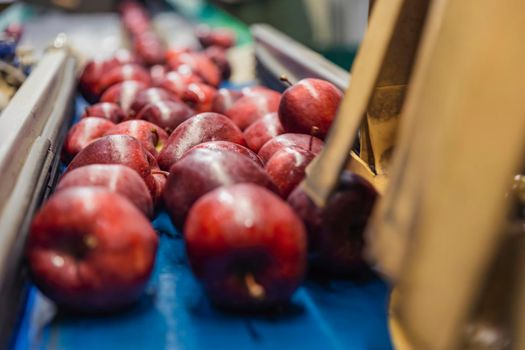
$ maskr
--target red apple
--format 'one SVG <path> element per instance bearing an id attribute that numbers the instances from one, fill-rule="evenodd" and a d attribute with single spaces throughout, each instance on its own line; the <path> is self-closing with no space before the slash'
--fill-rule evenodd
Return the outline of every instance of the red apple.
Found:
<path id="1" fill-rule="evenodd" d="M 133 44 L 134 50 L 136 54 L 140 57 L 145 64 L 151 66 L 151 65 L 160 64 L 164 63 L 165 51 L 162 43 L 158 37 L 153 30 L 149 30 L 139 33 L 134 37 Z"/>
<path id="2" fill-rule="evenodd" d="M 136 81 L 124 81 L 124 82 L 116 84 L 107 89 L 102 96 L 101 99 L 102 102 L 109 102 L 114 103 L 119 105 L 126 114 L 129 113 L 131 105 L 140 91 L 147 89 L 147 85 L 142 82 Z"/>
<path id="3" fill-rule="evenodd" d="M 132 53 L 129 50 L 125 49 L 118 49 L 114 54 L 114 58 L 118 60 L 118 61 L 121 65 L 130 64 L 138 64 L 140 60 Z"/>
<path id="4" fill-rule="evenodd" d="M 140 33 L 150 29 L 151 26 L 150 21 L 148 14 L 146 10 L 142 5 L 137 2 L 131 1 L 126 1 L 119 5 L 119 10 L 121 14 L 124 27 L 133 35 L 136 35 Z"/>
<path id="5" fill-rule="evenodd" d="M 324 139 L 330 127 L 339 107 L 343 94 L 339 89 L 329 82 L 318 79 L 303 79 L 296 84 L 291 86 L 283 93 L 279 109 L 279 117 L 284 128 L 287 132 L 298 133 L 309 133 L 315 128 L 319 129 L 318 137 Z"/>
<path id="6" fill-rule="evenodd" d="M 208 296 L 215 305 L 238 310 L 263 310 L 285 305 L 303 280 L 306 268 L 307 248 L 305 230 L 300 220 L 289 206 L 277 196 L 264 188 L 251 184 L 238 184 L 219 188 L 207 194 L 197 201 L 190 211 L 184 230 L 185 242 L 191 268 L 196 276 L 203 284 Z"/>
<path id="7" fill-rule="evenodd" d="M 308 135 L 302 134 L 298 134 L 288 133 L 286 134 L 278 135 L 267 142 L 261 147 L 258 153 L 264 163 L 267 163 L 268 161 L 275 153 L 283 148 L 291 146 L 297 146 L 307 150 L 311 152 L 315 155 L 320 153 L 324 145 L 323 141 L 315 137 Z"/>
<path id="8" fill-rule="evenodd" d="M 265 169 L 268 175 L 277 188 L 279 193 L 283 198 L 287 198 L 292 191 L 305 177 L 305 170 L 309 163 L 314 159 L 315 155 L 311 152 L 305 149 L 295 146 L 291 146 L 283 148 L 275 153 L 268 161 L 266 164 Z"/>
<path id="9" fill-rule="evenodd" d="M 206 48 L 211 46 L 215 46 L 219 47 L 223 49 L 227 49 L 234 46 L 236 41 L 235 34 L 232 30 L 225 28 L 216 28 L 212 29 L 206 26 L 200 26 L 196 31 L 196 35 L 200 42 L 202 46 Z"/>
<path id="10" fill-rule="evenodd" d="M 43 293 L 61 307 L 84 312 L 106 312 L 121 308 L 137 301 L 143 292 L 153 269 L 158 243 L 158 239 L 149 221 L 132 203 L 122 196 L 104 189 L 93 187 L 77 187 L 60 191 L 51 197 L 37 213 L 32 223 L 26 252 L 33 281 Z"/>
<path id="11" fill-rule="evenodd" d="M 245 145 L 243 134 L 232 121 L 223 115 L 215 113 L 201 113 L 187 120 L 179 125 L 170 136 L 166 145 L 159 155 L 158 160 L 161 169 L 167 170 L 184 155 L 184 153 L 194 146 L 203 142 L 223 140 Z"/>
<path id="12" fill-rule="evenodd" d="M 226 50 L 220 47 L 216 46 L 212 46 L 207 48 L 204 52 L 205 55 L 218 67 L 221 74 L 221 80 L 227 80 L 230 78 L 232 69 L 226 54 Z"/>
<path id="13" fill-rule="evenodd" d="M 168 134 L 161 128 L 154 124 L 144 120 L 129 120 L 116 125 L 108 130 L 105 134 L 105 136 L 112 135 L 128 135 L 134 137 L 141 142 L 144 148 L 154 156 L 157 156 L 167 142 Z"/>
<path id="14" fill-rule="evenodd" d="M 127 64 L 120 66 L 116 67 L 109 71 L 108 73 L 101 77 L 99 85 L 100 85 L 101 91 L 105 91 L 110 87 L 116 84 L 126 81 L 138 81 L 142 82 L 146 85 L 151 85 L 151 79 L 148 71 L 141 66 L 136 64 Z"/>
<path id="15" fill-rule="evenodd" d="M 190 70 L 184 71 L 183 69 L 178 71 L 171 71 L 167 73 L 162 81 L 157 85 L 172 93 L 176 96 L 180 98 L 186 90 L 188 84 L 193 83 L 198 83 L 202 82 L 202 79 L 196 75 Z"/>
<path id="16" fill-rule="evenodd" d="M 214 97 L 212 108 L 213 112 L 224 114 L 236 101 L 243 97 L 243 93 L 239 91 L 225 88 L 220 88 L 217 92 Z"/>
<path id="17" fill-rule="evenodd" d="M 168 64 L 172 69 L 177 70 L 182 66 L 186 66 L 185 70 L 189 68 L 193 73 L 199 76 L 203 79 L 205 83 L 216 87 L 220 84 L 221 78 L 221 74 L 218 67 L 203 53 L 191 52 L 193 53 L 183 53 L 178 56 L 174 59 L 168 60 Z"/>
<path id="18" fill-rule="evenodd" d="M 152 87 L 138 92 L 134 100 L 131 105 L 130 110 L 130 114 L 132 118 L 134 116 L 148 104 L 157 102 L 162 101 L 178 101 L 178 98 L 173 94 L 166 90 L 162 88 L 156 87 Z"/>
<path id="19" fill-rule="evenodd" d="M 94 103 L 98 101 L 102 92 L 100 85 L 101 78 L 107 74 L 111 70 L 121 65 L 118 60 L 114 58 L 106 59 L 100 58 L 96 58 L 87 62 L 79 78 L 79 88 L 82 95 L 89 103 Z"/>
<path id="20" fill-rule="evenodd" d="M 150 67 L 150 75 L 153 87 L 154 86 L 159 86 L 165 78 L 168 72 L 168 68 L 165 66 L 161 64 L 157 64 Z"/>
<path id="21" fill-rule="evenodd" d="M 218 187 L 238 183 L 248 182 L 274 189 L 273 185 L 262 167 L 244 155 L 232 151 L 204 148 L 194 148 L 189 151 L 176 163 L 170 169 L 164 195 L 164 202 L 172 220 L 178 227 L 182 227 L 188 211 L 196 200 L 206 193 Z"/>
<path id="22" fill-rule="evenodd" d="M 125 28 L 130 32 L 131 36 L 135 36 L 146 31 L 151 30 L 151 22 L 148 14 L 145 8 L 138 3 L 129 1 L 124 3 L 124 5 L 120 5 L 120 11 L 122 18 L 122 22 Z"/>
<path id="23" fill-rule="evenodd" d="M 255 152 L 258 152 L 263 145 L 271 139 L 275 137 L 284 133 L 284 130 L 281 124 L 277 113 L 269 113 L 256 121 L 244 130 L 244 136 L 247 144 L 249 148 Z"/>
<path id="24" fill-rule="evenodd" d="M 165 56 L 165 60 L 168 61 L 177 59 L 180 55 L 184 53 L 188 53 L 192 51 L 190 48 L 186 47 L 170 47 L 170 48 L 166 50 Z"/>
<path id="25" fill-rule="evenodd" d="M 148 104 L 140 111 L 136 117 L 138 119 L 146 120 L 164 129 L 169 134 L 171 134 L 175 128 L 183 122 L 195 115 L 195 112 L 185 104 L 181 102 L 167 101 L 160 101 Z"/>
<path id="26" fill-rule="evenodd" d="M 67 134 L 62 151 L 62 160 L 66 162 L 70 160 L 84 148 L 93 141 L 104 135 L 110 129 L 116 125 L 109 120 L 97 117 L 86 117 L 88 118 L 83 118 L 71 128 Z"/>
<path id="27" fill-rule="evenodd" d="M 264 165 L 262 161 L 258 155 L 246 147 L 239 144 L 227 141 L 208 141 L 210 142 L 205 142 L 192 147 L 192 149 L 199 148 L 212 149 L 222 151 L 229 151 L 237 153 L 246 156 L 253 161 L 259 166 L 264 167 Z"/>
<path id="28" fill-rule="evenodd" d="M 189 83 L 181 98 L 187 105 L 193 109 L 198 113 L 211 112 L 213 103 L 217 90 L 213 87 L 209 85 L 202 83 Z"/>
<path id="29" fill-rule="evenodd" d="M 4 29 L 4 33 L 7 38 L 11 39 L 18 43 L 22 37 L 24 32 L 24 27 L 22 24 L 15 22 L 10 22 Z"/>
<path id="30" fill-rule="evenodd" d="M 141 66 L 137 64 L 124 64 L 124 65 L 116 67 L 111 70 L 101 78 L 99 83 L 101 91 L 106 91 L 110 87 L 116 84 L 121 83 L 129 80 L 140 81 L 147 85 L 151 85 L 151 78 L 147 70 Z"/>
<path id="31" fill-rule="evenodd" d="M 121 164 L 129 167 L 136 171 L 142 178 L 148 187 L 155 203 L 159 199 L 162 192 L 162 187 L 165 182 L 167 174 L 159 170 L 157 163 L 153 155 L 144 148 L 139 140 L 131 136 L 125 135 L 112 135 L 105 136 L 91 143 L 76 155 L 68 166 L 66 172 L 91 164 Z"/>
<path id="32" fill-rule="evenodd" d="M 118 123 L 122 121 L 126 118 L 126 114 L 124 112 L 117 104 L 106 102 L 102 102 L 86 107 L 84 112 L 80 118 L 93 117 L 97 117 L 106 119 L 114 123 Z"/>
<path id="33" fill-rule="evenodd" d="M 148 217 L 153 217 L 153 202 L 148 188 L 143 180 L 138 173 L 126 166 L 117 164 L 92 164 L 72 170 L 61 178 L 55 190 L 57 192 L 66 188 L 75 187 L 96 186 L 103 187 L 112 192 L 115 192 L 125 197 L 129 200 Z"/>
<path id="34" fill-rule="evenodd" d="M 256 93 L 247 95 L 237 101 L 224 113 L 231 119 L 243 130 L 268 113 L 277 112 L 281 96 L 278 92 L 267 90 L 269 91 L 260 91 Z"/>
<path id="35" fill-rule="evenodd" d="M 347 277 L 358 276 L 367 271 L 368 267 L 363 255 L 365 242 L 363 234 L 377 195 L 375 189 L 363 178 L 346 170 L 342 175 L 340 184 L 328 201 L 324 208 L 318 208 L 304 192 L 300 185 L 288 196 L 288 202 L 305 223 L 309 237 L 309 243 L 316 267 L 322 270 L 325 275 Z"/>
<path id="36" fill-rule="evenodd" d="M 124 26 L 128 31 L 131 35 L 131 37 L 134 37 L 141 34 L 142 33 L 151 30 L 151 24 L 148 18 L 142 18 L 136 17 L 126 23 L 124 20 Z"/>

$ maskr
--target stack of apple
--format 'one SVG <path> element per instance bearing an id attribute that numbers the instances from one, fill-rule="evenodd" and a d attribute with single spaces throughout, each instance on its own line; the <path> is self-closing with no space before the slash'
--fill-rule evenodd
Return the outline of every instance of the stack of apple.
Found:
<path id="1" fill-rule="evenodd" d="M 27 251 L 33 279 L 42 292 L 62 307 L 85 312 L 109 311 L 129 305 L 141 295 L 153 269 L 158 239 L 149 221 L 162 209 L 167 211 L 176 227 L 182 230 L 191 267 L 212 301 L 218 306 L 246 310 L 269 309 L 287 302 L 304 278 L 309 252 L 313 264 L 324 267 L 327 274 L 346 274 L 364 267 L 362 233 L 375 198 L 375 191 L 365 180 L 353 174 L 343 173 L 341 187 L 324 210 L 315 207 L 298 185 L 305 177 L 305 168 L 321 150 L 342 96 L 341 92 L 328 81 L 305 79 L 291 86 L 282 94 L 260 86 L 238 90 L 218 89 L 219 83 L 230 75 L 230 69 L 225 52 L 236 41 L 230 31 L 199 28 L 196 34 L 204 48 L 200 51 L 176 48 L 169 49 L 159 58 L 160 50 L 144 49 L 135 43 L 133 53 L 123 51 L 108 59 L 94 59 L 87 63 L 80 77 L 79 90 L 91 104 L 67 134 L 61 159 L 68 165 L 54 193 L 33 219 Z M 122 8 L 123 22 L 128 31 L 135 37 L 151 29 L 146 11 L 135 3 L 126 3 Z"/>

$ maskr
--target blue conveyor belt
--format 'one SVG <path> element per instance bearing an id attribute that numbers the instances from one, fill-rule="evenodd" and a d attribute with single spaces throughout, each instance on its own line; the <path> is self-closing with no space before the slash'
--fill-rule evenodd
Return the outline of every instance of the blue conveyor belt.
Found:
<path id="1" fill-rule="evenodd" d="M 193 349 L 283 349 L 386 350 L 392 348 L 388 332 L 387 317 L 388 287 L 379 278 L 364 282 L 341 281 L 319 282 L 308 280 L 295 294 L 289 307 L 277 314 L 267 315 L 243 315 L 224 312 L 212 307 L 189 270 L 181 235 L 172 225 L 166 213 L 162 211 L 152 223 L 160 236 L 160 247 L 153 276 L 146 293 L 137 305 L 124 312 L 102 316 L 79 316 L 57 313 L 55 309 L 34 287 L 30 288 L 26 308 L 14 340 L 13 349 L 92 350 Z M 84 103 L 79 97 L 77 101 L 77 111 L 81 111 Z"/>

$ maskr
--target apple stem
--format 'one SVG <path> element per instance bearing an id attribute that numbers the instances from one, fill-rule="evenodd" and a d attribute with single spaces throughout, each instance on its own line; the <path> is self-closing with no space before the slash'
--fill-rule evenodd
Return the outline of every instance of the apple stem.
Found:
<path id="1" fill-rule="evenodd" d="M 289 86 L 290 86 L 294 85 L 292 83 L 286 75 L 282 74 L 279 79 L 283 82 Z"/>
<path id="2" fill-rule="evenodd" d="M 309 150 L 311 153 L 312 149 L 314 137 L 319 133 L 319 128 L 315 126 L 314 125 L 311 129 L 310 135 L 311 137 L 309 143 Z"/>
<path id="3" fill-rule="evenodd" d="M 254 277 L 253 275 L 249 273 L 250 274 L 246 274 L 244 280 L 249 293 L 252 298 L 259 300 L 263 299 L 265 295 L 265 291 L 263 286 L 256 282 Z"/>

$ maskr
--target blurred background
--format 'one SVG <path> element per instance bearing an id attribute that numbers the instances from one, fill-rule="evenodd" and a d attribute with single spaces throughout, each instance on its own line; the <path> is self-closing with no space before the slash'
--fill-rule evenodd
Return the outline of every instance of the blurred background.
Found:
<path id="1" fill-rule="evenodd" d="M 369 0 L 213 0 L 214 4 L 222 8 L 248 24 L 257 23 L 267 23 L 322 54 L 345 69 L 349 69 L 359 43 L 363 37 L 367 22 Z M 193 0 L 177 0 L 179 1 L 200 2 Z"/>
<path id="2" fill-rule="evenodd" d="M 246 24 L 261 23 L 266 23 L 271 25 L 295 39 L 318 52 L 345 69 L 349 69 L 366 28 L 369 2 L 368 0 L 168 0 L 167 2 L 177 7 L 193 13 L 201 11 L 211 4 L 223 10 Z M 91 12 L 106 11 L 114 9 L 116 1 L 107 0 L 30 0 L 26 3 L 58 7 L 66 10 L 78 12 Z M 0 0 L 0 6 L 4 7 L 8 4 L 18 1 Z M 147 1 L 149 5 L 157 1 Z"/>

